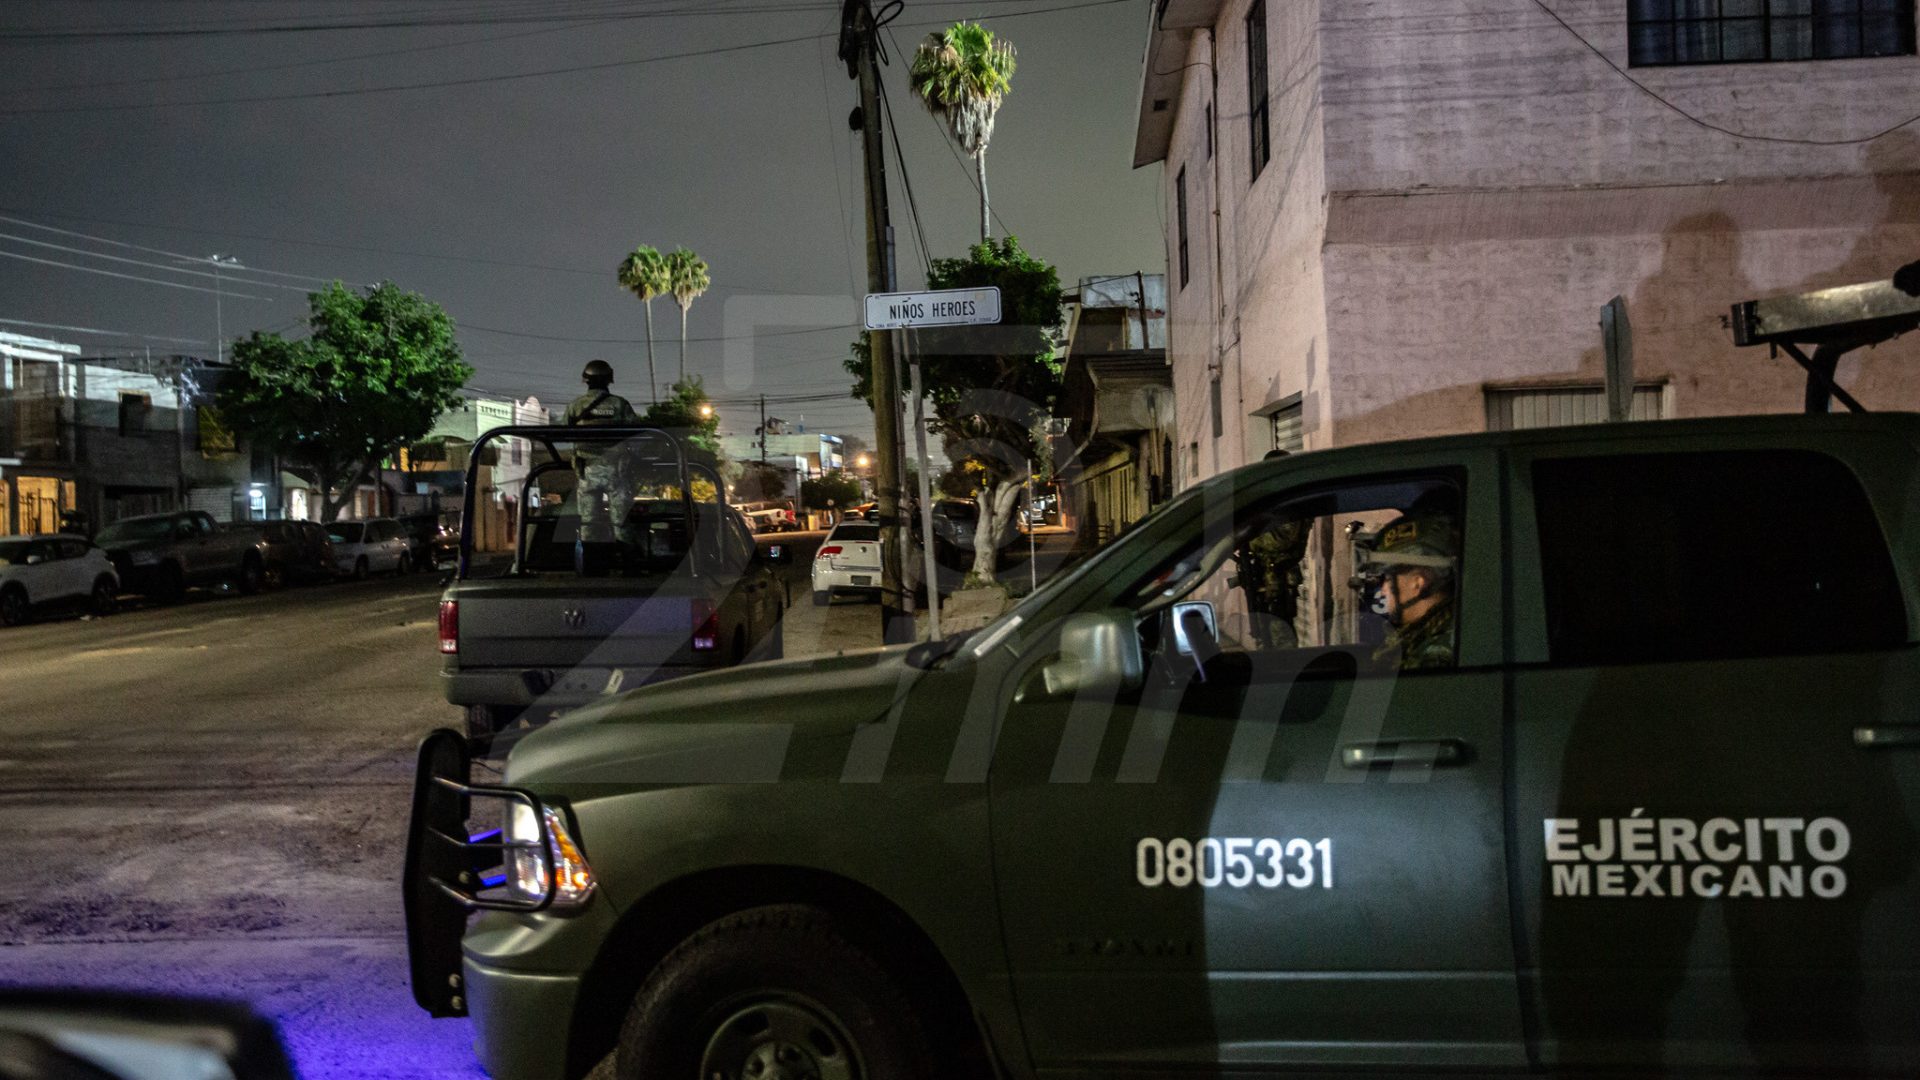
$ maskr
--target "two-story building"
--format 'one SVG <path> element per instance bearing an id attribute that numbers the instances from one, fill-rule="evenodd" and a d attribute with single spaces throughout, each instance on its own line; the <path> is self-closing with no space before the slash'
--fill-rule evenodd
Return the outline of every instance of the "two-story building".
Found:
<path id="1" fill-rule="evenodd" d="M 1912 0 L 1721 0 L 1154 0 L 1147 37 L 1134 163 L 1163 167 L 1173 370 L 1182 483 L 1284 450 L 1603 417 L 1601 306 L 1623 296 L 1632 326 L 1636 380 L 1633 415 L 1641 418 L 1789 411 L 1799 407 L 1805 377 L 1786 359 L 1735 346 L 1723 319 L 1735 302 L 1887 277 L 1920 252 L 1920 82 Z M 1920 344 L 1903 340 L 1848 360 L 1841 378 L 1869 405 L 1920 407 Z"/>

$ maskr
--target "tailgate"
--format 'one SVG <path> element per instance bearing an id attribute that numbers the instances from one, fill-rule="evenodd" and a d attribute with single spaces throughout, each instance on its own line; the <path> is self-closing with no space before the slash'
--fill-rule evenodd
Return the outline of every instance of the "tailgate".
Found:
<path id="1" fill-rule="evenodd" d="M 461 667 L 569 668 L 574 667 L 650 667 L 688 659 L 696 609 L 711 610 L 698 583 L 625 579 L 563 579 L 459 583 L 448 596 L 459 603 L 459 654 Z"/>

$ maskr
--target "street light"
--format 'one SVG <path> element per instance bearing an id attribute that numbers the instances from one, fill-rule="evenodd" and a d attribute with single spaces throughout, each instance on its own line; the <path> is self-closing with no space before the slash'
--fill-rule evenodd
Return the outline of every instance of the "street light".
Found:
<path id="1" fill-rule="evenodd" d="M 222 282 L 220 271 L 222 267 L 238 269 L 244 268 L 237 257 L 216 253 L 208 256 L 208 261 L 213 265 L 216 282 L 216 340 L 217 362 L 224 363 L 223 296 Z"/>
<path id="2" fill-rule="evenodd" d="M 856 467 L 860 469 L 865 469 L 869 467 L 871 463 L 869 455 L 862 453 L 856 457 Z"/>
<path id="3" fill-rule="evenodd" d="M 699 407 L 699 412 L 702 418 L 711 418 L 714 411 L 712 405 L 706 402 L 702 402 Z"/>

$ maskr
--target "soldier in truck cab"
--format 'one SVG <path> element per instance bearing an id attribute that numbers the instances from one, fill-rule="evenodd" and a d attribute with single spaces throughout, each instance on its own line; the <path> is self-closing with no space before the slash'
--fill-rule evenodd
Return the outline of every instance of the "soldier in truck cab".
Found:
<path id="1" fill-rule="evenodd" d="M 1406 516 L 1394 520 L 1373 536 L 1370 550 L 1362 551 L 1363 574 L 1354 584 L 1393 629 L 1374 657 L 1382 662 L 1397 657 L 1401 670 L 1444 668 L 1454 666 L 1455 595 L 1458 545 L 1456 528 L 1450 519 L 1441 515 Z"/>

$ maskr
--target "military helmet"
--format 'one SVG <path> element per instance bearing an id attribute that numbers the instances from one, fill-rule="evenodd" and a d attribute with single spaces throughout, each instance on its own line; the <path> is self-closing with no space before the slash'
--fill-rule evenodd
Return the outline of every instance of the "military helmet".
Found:
<path id="1" fill-rule="evenodd" d="M 1363 549 L 1359 563 L 1370 570 L 1379 571 L 1402 568 L 1420 568 L 1452 570 L 1458 555 L 1458 534 L 1451 520 L 1441 517 L 1416 517 L 1404 516 L 1391 522 L 1369 538 L 1358 540 Z"/>
<path id="2" fill-rule="evenodd" d="M 592 389 L 603 389 L 611 385 L 613 378 L 613 369 L 605 360 L 595 359 L 586 364 L 582 373 L 582 379 Z"/>

